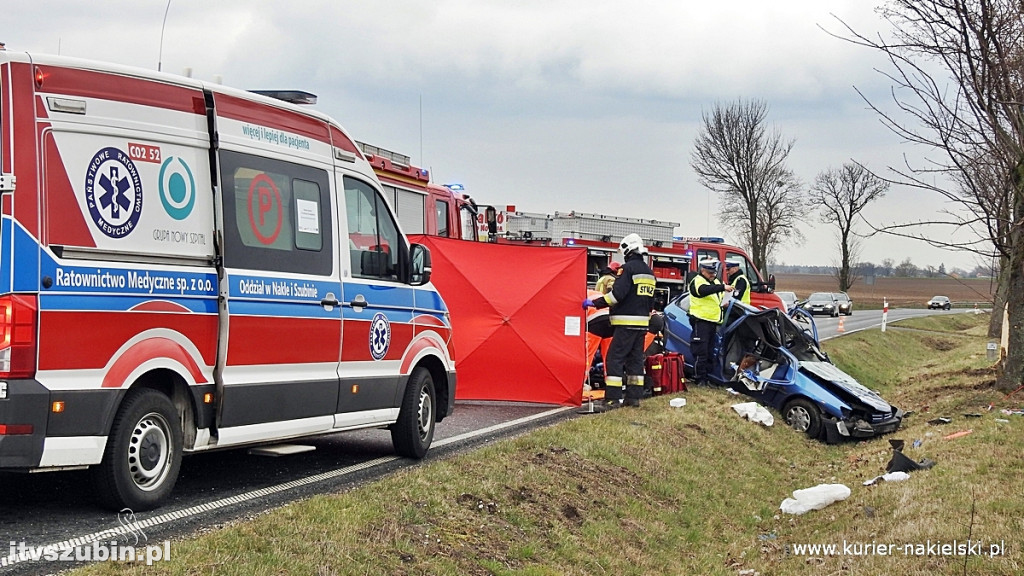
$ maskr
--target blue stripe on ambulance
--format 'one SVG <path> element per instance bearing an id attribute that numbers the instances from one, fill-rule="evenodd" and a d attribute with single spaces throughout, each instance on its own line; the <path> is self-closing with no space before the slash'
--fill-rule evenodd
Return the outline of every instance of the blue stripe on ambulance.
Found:
<path id="1" fill-rule="evenodd" d="M 10 217 L 4 216 L 0 222 L 0 294 L 5 294 L 10 293 L 13 285 L 11 273 L 12 252 L 13 246 L 13 225 Z"/>
<path id="2" fill-rule="evenodd" d="M 144 297 L 132 295 L 97 294 L 88 294 L 86 298 L 76 294 L 48 293 L 44 291 L 40 293 L 39 304 L 40 309 L 46 311 L 128 311 L 141 304 L 157 301 L 168 302 L 182 306 L 194 313 L 207 314 L 216 314 L 218 310 L 216 298 L 162 297 Z"/>

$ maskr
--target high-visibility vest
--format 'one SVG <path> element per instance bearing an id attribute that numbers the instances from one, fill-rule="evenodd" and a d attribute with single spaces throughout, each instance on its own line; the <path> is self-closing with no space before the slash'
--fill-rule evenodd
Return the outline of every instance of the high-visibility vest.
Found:
<path id="1" fill-rule="evenodd" d="M 722 320 L 722 313 L 721 304 L 724 296 L 724 292 L 719 292 L 703 297 L 697 296 L 698 291 L 701 286 L 706 284 L 715 285 L 721 285 L 721 282 L 716 278 L 709 282 L 703 275 L 698 274 L 691 282 L 692 288 L 691 293 L 689 314 L 697 318 L 720 324 Z"/>
<path id="2" fill-rule="evenodd" d="M 736 286 L 739 279 L 743 279 L 745 283 L 745 289 L 743 293 L 739 294 L 739 298 L 744 304 L 751 305 L 750 292 L 750 282 L 748 278 L 742 273 L 740 273 L 731 280 L 731 285 Z"/>

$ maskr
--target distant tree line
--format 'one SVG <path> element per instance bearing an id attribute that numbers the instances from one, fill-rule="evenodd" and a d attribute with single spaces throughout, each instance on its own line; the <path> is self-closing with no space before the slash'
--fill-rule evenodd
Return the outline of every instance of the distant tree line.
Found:
<path id="1" fill-rule="evenodd" d="M 963 278 L 988 278 L 998 275 L 999 270 L 984 266 L 979 264 L 969 271 L 959 267 L 947 269 L 942 262 L 937 266 L 928 265 L 919 267 L 908 258 L 897 264 L 891 259 L 885 259 L 879 265 L 872 262 L 858 262 L 852 268 L 853 275 L 860 280 L 866 277 L 893 277 L 938 278 L 946 277 Z M 804 274 L 837 276 L 838 271 L 837 266 L 823 266 L 791 265 L 776 263 L 771 263 L 772 272 L 778 274 Z"/>

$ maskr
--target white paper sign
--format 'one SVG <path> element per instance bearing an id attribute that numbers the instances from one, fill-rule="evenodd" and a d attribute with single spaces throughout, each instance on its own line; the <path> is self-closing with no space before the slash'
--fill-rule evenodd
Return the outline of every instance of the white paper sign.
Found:
<path id="1" fill-rule="evenodd" d="M 581 333 L 581 318 L 577 316 L 567 316 L 565 319 L 565 327 L 564 332 L 566 336 L 579 336 Z"/>
<path id="2" fill-rule="evenodd" d="M 316 202 L 307 200 L 296 199 L 297 223 L 298 232 L 304 233 L 319 234 L 319 217 L 318 206 Z"/>

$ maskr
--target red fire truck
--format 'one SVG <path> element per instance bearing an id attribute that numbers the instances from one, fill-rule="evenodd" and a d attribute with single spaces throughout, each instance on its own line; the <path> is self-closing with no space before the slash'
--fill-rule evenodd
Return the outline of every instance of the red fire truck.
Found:
<path id="1" fill-rule="evenodd" d="M 509 206 L 506 211 L 498 213 L 503 231 L 502 242 L 533 242 L 556 246 L 575 246 L 586 247 L 588 251 L 588 282 L 595 282 L 601 269 L 611 262 L 622 258 L 618 253 L 618 244 L 626 234 L 635 232 L 643 238 L 649 254 L 649 263 L 657 279 L 657 295 L 659 309 L 685 289 L 687 281 L 697 272 L 697 262 L 707 258 L 714 258 L 723 263 L 736 261 L 751 283 L 751 304 L 758 306 L 784 309 L 781 299 L 774 294 L 775 278 L 771 274 L 765 279 L 756 268 L 744 250 L 727 244 L 719 237 L 679 237 L 672 235 L 679 223 L 673 222 L 575 212 L 547 214 L 517 212 L 514 206 Z"/>
<path id="2" fill-rule="evenodd" d="M 443 186 L 431 183 L 429 170 L 411 165 L 411 157 L 358 141 L 360 148 L 370 163 L 395 211 L 406 234 L 424 234 L 470 240 L 477 240 L 478 218 L 483 218 L 483 214 L 479 214 L 475 202 L 457 186 Z"/>
<path id="3" fill-rule="evenodd" d="M 716 258 L 721 262 L 736 261 L 752 283 L 751 301 L 753 305 L 784 309 L 781 299 L 774 294 L 775 276 L 762 277 L 744 250 L 727 244 L 719 237 L 679 238 L 673 232 L 681 224 L 674 222 L 575 212 L 535 213 L 517 211 L 515 206 L 506 206 L 504 210 L 478 204 L 458 185 L 443 186 L 431 183 L 428 170 L 411 165 L 409 157 L 367 144 L 359 143 L 392 203 L 406 234 L 424 234 L 496 243 L 586 247 L 588 253 L 587 280 L 592 286 L 596 281 L 600 270 L 616 259 L 621 259 L 617 245 L 626 234 L 639 233 L 648 248 L 650 264 L 658 280 L 658 309 L 685 289 L 686 283 L 697 270 L 697 263 L 704 258 Z"/>

